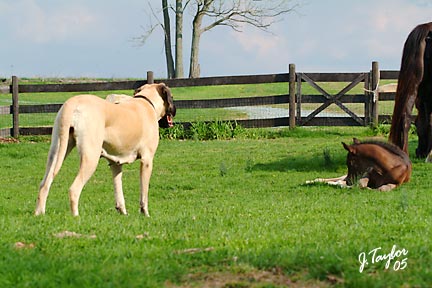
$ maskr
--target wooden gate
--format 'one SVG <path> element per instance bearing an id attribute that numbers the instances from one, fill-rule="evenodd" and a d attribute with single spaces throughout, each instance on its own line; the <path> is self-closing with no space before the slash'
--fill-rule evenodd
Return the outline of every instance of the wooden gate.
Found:
<path id="1" fill-rule="evenodd" d="M 344 73 L 338 74 L 338 79 L 326 77 L 326 74 L 316 73 L 297 73 L 297 89 L 296 93 L 297 99 L 296 103 L 297 105 L 297 124 L 301 126 L 307 126 L 316 116 L 327 108 L 332 104 L 336 105 L 349 116 L 344 118 L 350 118 L 355 121 L 355 124 L 363 126 L 369 124 L 370 110 L 367 104 L 370 101 L 365 101 L 365 96 L 367 99 L 367 93 L 354 95 L 347 93 L 350 91 L 360 83 L 364 82 L 365 90 L 369 88 L 369 73 Z M 349 82 L 349 84 L 337 93 L 332 95 L 319 85 L 317 82 Z M 302 106 L 301 108 L 302 100 L 304 97 L 308 97 L 305 102 L 310 103 L 323 103 L 304 118 L 301 116 Z M 344 98 L 347 103 L 365 103 L 365 110 L 364 117 L 358 115 L 347 107 L 343 102 Z M 315 100 L 311 99 L 312 95 L 302 95 L 302 85 L 303 81 L 307 83 L 317 91 L 320 95 L 314 95 Z M 317 101 L 316 99 L 321 99 L 321 101 Z"/>

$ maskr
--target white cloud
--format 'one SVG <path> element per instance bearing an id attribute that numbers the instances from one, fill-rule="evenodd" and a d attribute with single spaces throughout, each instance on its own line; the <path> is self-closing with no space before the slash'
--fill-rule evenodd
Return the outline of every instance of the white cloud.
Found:
<path id="1" fill-rule="evenodd" d="M 23 0 L 10 3 L 8 8 L 11 24 L 16 36 L 21 40 L 25 39 L 26 41 L 38 43 L 46 43 L 54 41 L 60 41 L 77 37 L 81 37 L 85 34 L 92 30 L 92 26 L 97 22 L 95 15 L 91 14 L 85 7 L 72 3 L 66 3 L 62 5 L 53 5 L 53 9 L 48 6 L 41 6 L 36 0 Z"/>
<path id="2" fill-rule="evenodd" d="M 246 28 L 244 32 L 238 33 L 240 32 L 232 32 L 231 36 L 235 39 L 246 52 L 253 52 L 260 56 L 267 55 L 276 49 L 280 46 L 282 40 L 280 37 L 261 31 L 257 29 L 252 29 Z"/>
<path id="3" fill-rule="evenodd" d="M 367 35 L 362 36 L 367 53 L 371 55 L 376 55 L 385 58 L 389 58 L 400 59 L 404 43 L 410 31 L 419 24 L 431 21 L 430 15 L 432 15 L 432 6 L 424 6 L 409 0 L 391 0 L 387 1 L 376 2 L 373 9 L 366 11 L 366 18 L 370 20 L 367 23 Z"/>

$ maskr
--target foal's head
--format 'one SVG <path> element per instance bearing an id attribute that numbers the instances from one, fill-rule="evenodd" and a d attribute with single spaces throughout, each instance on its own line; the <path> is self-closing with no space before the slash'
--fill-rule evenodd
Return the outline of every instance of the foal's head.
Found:
<path id="1" fill-rule="evenodd" d="M 347 185 L 351 186 L 360 178 L 369 171 L 374 164 L 372 160 L 364 156 L 364 152 L 363 154 L 360 148 L 359 150 L 359 145 L 361 145 L 360 141 L 354 137 L 354 144 L 348 146 L 346 143 L 342 142 L 343 147 L 348 151 L 347 160 L 348 173 L 346 180 Z"/>

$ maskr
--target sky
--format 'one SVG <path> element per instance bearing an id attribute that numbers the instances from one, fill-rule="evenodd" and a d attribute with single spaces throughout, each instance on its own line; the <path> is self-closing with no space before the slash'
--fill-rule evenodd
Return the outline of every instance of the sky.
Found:
<path id="1" fill-rule="evenodd" d="M 370 70 L 372 61 L 379 61 L 381 70 L 398 70 L 404 42 L 409 33 L 416 25 L 432 21 L 432 0 L 297 0 L 290 0 L 301 5 L 295 11 L 280 18 L 270 29 L 271 34 L 252 27 L 245 26 L 241 34 L 227 27 L 217 27 L 203 35 L 200 48 L 200 67 L 202 77 L 283 73 L 288 71 L 288 64 L 295 63 L 297 72 L 365 72 Z M 160 12 L 160 0 L 73 0 L 0 0 L 0 77 L 7 78 L 14 74 L 20 77 L 86 77 L 109 78 L 145 78 L 146 71 L 154 71 L 156 78 L 166 78 L 166 69 L 162 32 L 156 29 L 144 45 L 137 39 L 144 34 L 149 26 L 158 22 L 154 16 Z M 191 28 L 190 14 L 189 10 L 184 24 L 185 68 L 187 77 Z"/>

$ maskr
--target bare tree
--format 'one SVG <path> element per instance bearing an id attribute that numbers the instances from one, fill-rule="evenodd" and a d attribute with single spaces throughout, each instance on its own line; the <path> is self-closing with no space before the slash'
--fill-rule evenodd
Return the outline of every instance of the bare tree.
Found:
<path id="1" fill-rule="evenodd" d="M 173 78 L 178 75 L 176 75 L 176 74 L 172 52 L 171 45 L 172 47 L 171 34 L 171 28 L 169 12 L 169 8 L 167 0 L 162 0 L 162 7 L 164 23 L 162 27 L 164 32 L 164 36 L 165 42 L 164 41 L 167 67 L 168 78 Z"/>
<path id="2" fill-rule="evenodd" d="M 202 34 L 218 26 L 226 26 L 231 28 L 240 33 L 243 27 L 247 25 L 253 26 L 259 29 L 266 31 L 283 15 L 293 11 L 299 6 L 291 0 L 185 0 L 175 0 L 175 8 L 169 5 L 167 0 L 162 0 L 164 24 L 160 24 L 165 34 L 165 48 L 168 70 L 168 77 L 172 77 L 171 71 L 170 67 L 174 67 L 174 63 L 170 64 L 172 59 L 170 33 L 171 35 L 169 11 L 171 8 L 176 16 L 175 43 L 175 63 L 174 74 L 176 78 L 180 78 L 184 76 L 183 61 L 183 20 L 184 12 L 188 6 L 193 13 L 191 46 L 189 68 L 189 78 L 195 78 L 200 76 L 199 55 L 200 42 Z M 149 34 L 153 33 L 154 28 L 146 32 Z"/>
<path id="3" fill-rule="evenodd" d="M 183 78 L 184 76 L 183 57 L 183 17 L 184 9 L 183 5 L 182 0 L 176 0 L 176 7 L 175 11 L 176 17 L 176 30 L 175 35 L 176 39 L 175 52 L 176 65 L 175 74 L 175 78 Z M 187 6 L 187 2 L 186 5 L 184 6 Z"/>
<path id="4" fill-rule="evenodd" d="M 298 6 L 295 4 L 291 4 L 291 1 L 285 0 L 267 0 L 263 1 L 257 0 L 233 0 L 229 1 L 219 0 L 195 0 L 196 8 L 196 12 L 193 21 L 193 26 L 189 78 L 199 77 L 200 73 L 199 62 L 199 45 L 202 34 L 218 26 L 227 26 L 240 33 L 244 25 L 250 25 L 266 31 L 277 19 L 277 17 L 290 12 Z M 209 24 L 203 26 L 203 21 L 205 17 L 209 18 Z"/>

